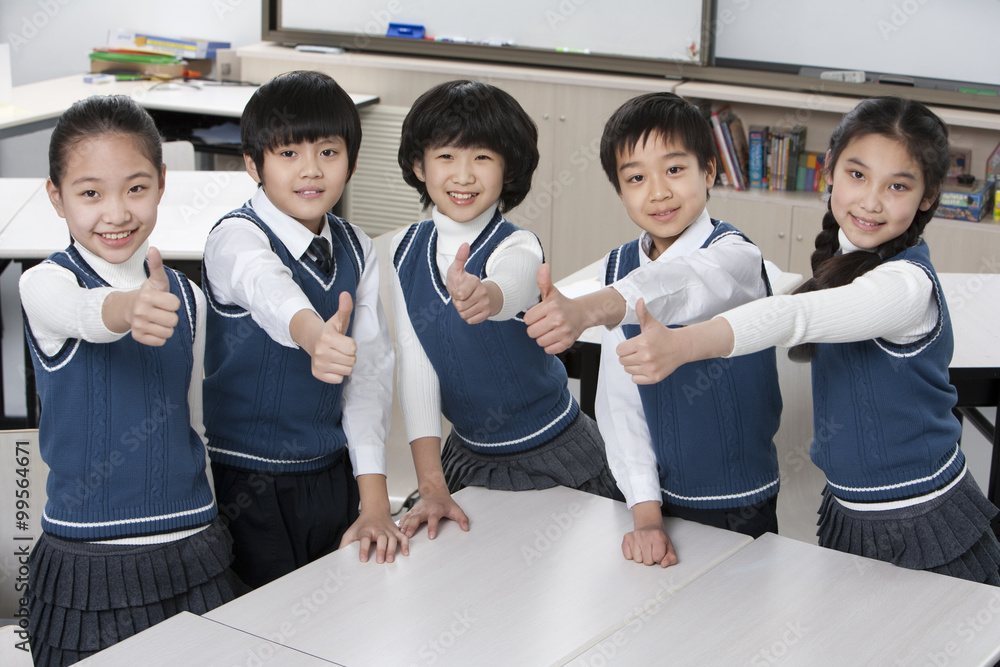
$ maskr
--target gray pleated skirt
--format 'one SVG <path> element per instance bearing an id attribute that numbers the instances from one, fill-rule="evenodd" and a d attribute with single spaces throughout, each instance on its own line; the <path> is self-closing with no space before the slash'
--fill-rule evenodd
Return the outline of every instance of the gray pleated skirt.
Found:
<path id="1" fill-rule="evenodd" d="M 116 545 L 69 541 L 43 533 L 33 549 L 29 563 L 29 632 L 32 654 L 36 665 L 70 665 L 182 611 L 202 614 L 231 600 L 241 591 L 241 585 L 229 569 L 232 556 L 232 540 L 221 520 L 217 518 L 208 528 L 186 538 L 162 544 L 148 545 Z"/>
<path id="2" fill-rule="evenodd" d="M 968 470 L 962 480 L 943 495 L 924 503 L 894 510 L 863 511 L 845 507 L 834 498 L 828 487 L 824 488 L 817 533 L 820 545 L 853 554 L 885 561 L 906 568 L 930 571 L 982 583 L 1000 586 L 1000 545 L 989 524 L 999 511 L 983 494 Z"/>
<path id="3" fill-rule="evenodd" d="M 473 451 L 464 446 L 453 433 L 448 436 L 442 451 L 442 463 L 449 490 L 452 494 L 467 486 L 485 487 L 494 490 L 533 490 L 564 486 L 613 499 L 624 500 L 608 467 L 603 440 L 596 424 L 591 418 L 581 412 L 562 432 L 547 442 L 527 451 L 508 454 L 485 454 Z"/>

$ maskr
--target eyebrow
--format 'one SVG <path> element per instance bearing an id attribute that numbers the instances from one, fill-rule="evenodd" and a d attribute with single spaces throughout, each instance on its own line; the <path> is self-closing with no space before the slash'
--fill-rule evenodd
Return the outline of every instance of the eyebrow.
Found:
<path id="1" fill-rule="evenodd" d="M 84 176 L 73 181 L 70 185 L 75 186 L 86 183 L 99 183 L 105 180 L 98 176 Z M 126 177 L 125 181 L 130 181 L 141 178 L 153 179 L 153 175 L 146 171 L 138 171 Z"/>
<path id="2" fill-rule="evenodd" d="M 664 159 L 674 159 L 690 155 L 684 151 L 673 151 L 675 152 L 666 153 L 660 157 Z M 626 162 L 619 166 L 618 171 L 622 171 L 639 165 L 639 161 L 633 160 L 634 161 Z"/>
<path id="3" fill-rule="evenodd" d="M 912 180 L 916 180 L 916 175 L 908 171 L 901 171 L 891 174 L 892 178 L 906 178 Z M 861 160 L 854 157 L 848 157 L 845 162 L 851 163 L 866 169 L 870 168 Z"/>

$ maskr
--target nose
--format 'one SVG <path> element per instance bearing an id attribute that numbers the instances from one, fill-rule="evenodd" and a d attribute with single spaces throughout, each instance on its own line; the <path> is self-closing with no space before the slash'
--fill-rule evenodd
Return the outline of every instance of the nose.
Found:
<path id="1" fill-rule="evenodd" d="M 472 159 L 464 158 L 460 158 L 455 161 L 455 168 L 453 172 L 452 179 L 456 184 L 472 184 L 475 180 L 475 176 Z"/>
<path id="2" fill-rule="evenodd" d="M 649 192 L 650 200 L 656 202 L 672 198 L 672 192 L 669 186 L 667 179 L 659 175 L 650 175 L 650 187 Z"/>
<path id="3" fill-rule="evenodd" d="M 307 178 L 321 178 L 323 174 L 318 158 L 314 155 L 305 154 L 300 162 L 301 172 L 302 177 Z"/>
<path id="4" fill-rule="evenodd" d="M 119 225 L 127 223 L 131 220 L 131 213 L 123 197 L 109 196 L 105 198 L 105 203 L 102 213 L 102 220 L 108 224 Z"/>
<path id="5" fill-rule="evenodd" d="M 880 212 L 882 208 L 879 193 L 874 187 L 867 187 L 863 192 L 860 199 L 859 204 L 865 211 L 875 213 Z"/>

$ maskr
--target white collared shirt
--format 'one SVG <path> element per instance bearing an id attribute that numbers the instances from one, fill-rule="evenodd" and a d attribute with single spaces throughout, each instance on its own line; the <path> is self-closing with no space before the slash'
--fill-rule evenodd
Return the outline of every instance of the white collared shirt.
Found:
<path id="1" fill-rule="evenodd" d="M 683 325 L 704 321 L 732 307 L 766 296 L 766 288 L 761 278 L 762 258 L 759 248 L 735 234 L 721 237 L 709 248 L 701 248 L 714 230 L 707 208 L 655 261 L 647 257 L 653 241 L 646 231 L 640 237 L 639 268 L 612 286 L 628 301 L 628 311 L 621 324 L 638 324 L 633 309 L 638 298 L 643 298 L 651 314 L 664 324 Z M 604 332 L 595 410 L 598 425 L 605 443 L 610 467 L 629 507 L 644 501 L 661 501 L 658 467 L 638 388 L 619 362 L 616 347 L 626 339 L 620 325 Z M 601 276 L 606 270 L 606 257 Z"/>
<path id="2" fill-rule="evenodd" d="M 394 355 L 386 320 L 379 298 L 379 266 L 373 242 L 363 231 L 354 227 L 365 257 L 365 264 L 354 299 L 352 337 L 358 346 L 354 371 L 344 384 L 342 418 L 355 475 L 385 473 L 385 439 L 390 428 Z M 249 311 L 252 318 L 273 340 L 286 347 L 298 347 L 291 337 L 289 329 L 292 317 L 301 310 L 316 311 L 292 277 L 291 271 L 275 254 L 265 233 L 253 223 L 241 218 L 226 218 L 210 233 L 205 247 L 205 264 L 214 299 L 222 303 L 233 304 Z M 315 236 L 305 226 L 276 208 L 262 188 L 250 200 L 251 205 L 293 256 L 302 257 Z M 319 234 L 332 243 L 332 234 L 325 223 Z"/>

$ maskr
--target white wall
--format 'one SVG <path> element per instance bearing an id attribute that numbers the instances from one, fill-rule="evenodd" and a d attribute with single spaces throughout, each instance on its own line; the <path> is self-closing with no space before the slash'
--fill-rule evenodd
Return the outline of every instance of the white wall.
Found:
<path id="1" fill-rule="evenodd" d="M 108 30 L 120 28 L 169 36 L 201 38 L 228 41 L 237 47 L 259 42 L 261 37 L 262 0 L 170 0 L 164 3 L 139 0 L 0 0 L 0 43 L 10 43 L 13 86 L 17 86 L 89 71 L 88 53 L 95 47 L 106 44 Z M 24 415 L 22 327 L 16 289 L 19 267 L 12 264 L 0 278 L 0 301 L 3 313 L 3 374 L 5 411 L 7 415 Z M 0 141 L 0 177 L 44 177 L 47 173 L 47 151 L 50 129 Z"/>

